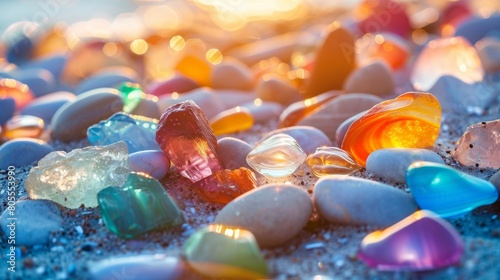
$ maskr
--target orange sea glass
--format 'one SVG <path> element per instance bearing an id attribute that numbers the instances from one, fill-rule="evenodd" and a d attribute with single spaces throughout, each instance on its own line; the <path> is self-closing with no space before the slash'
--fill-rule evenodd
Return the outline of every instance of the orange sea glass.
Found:
<path id="1" fill-rule="evenodd" d="M 20 82 L 16 80 L 12 79 L 5 78 L 0 80 L 0 98 L 5 98 L 9 97 L 14 99 L 16 106 L 16 110 L 20 109 L 26 105 L 34 99 L 34 95 L 26 84 Z"/>
<path id="2" fill-rule="evenodd" d="M 441 117 L 441 107 L 439 102 L 435 96 L 429 93 L 417 92 L 409 92 L 399 96 L 395 99 L 385 101 L 376 105 L 369 110 L 362 116 L 352 123 L 347 132 L 342 144 L 342 149 L 350 153 L 358 164 L 365 166 L 367 158 L 373 151 L 384 148 L 425 148 L 432 147 L 439 134 Z"/>
<path id="3" fill-rule="evenodd" d="M 390 34 L 378 34 L 374 36 L 372 41 L 367 48 L 362 50 L 362 53 L 358 54 L 361 56 L 365 56 L 364 60 L 375 59 L 380 59 L 388 63 L 391 68 L 395 70 L 402 68 L 406 63 L 409 57 L 410 53 L 409 47 L 405 41 L 401 38 L 396 35 Z"/>
<path id="4" fill-rule="evenodd" d="M 5 130 L 3 135 L 5 139 L 9 140 L 17 138 L 25 138 L 23 137 L 32 138 L 36 138 L 40 137 L 44 130 L 44 121 L 40 118 L 35 116 L 27 115 L 19 115 L 13 117 L 7 121 L 4 127 Z"/>
<path id="5" fill-rule="evenodd" d="M 209 120 L 210 125 L 213 130 L 215 135 L 220 135 L 242 131 L 246 130 L 252 127 L 254 123 L 254 120 L 250 110 L 244 107 L 237 106 L 237 107 L 224 111 L 218 114 Z"/>

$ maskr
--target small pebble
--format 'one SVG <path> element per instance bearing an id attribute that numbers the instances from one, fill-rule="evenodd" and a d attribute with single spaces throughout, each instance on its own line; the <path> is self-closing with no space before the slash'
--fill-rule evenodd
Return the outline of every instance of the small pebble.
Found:
<path id="1" fill-rule="evenodd" d="M 245 142 L 236 138 L 230 137 L 225 137 L 218 140 L 217 145 L 217 152 L 222 162 L 226 169 L 230 169 L 232 170 L 237 169 L 241 167 L 251 168 L 246 161 L 247 154 L 252 150 L 252 146 Z"/>
<path id="2" fill-rule="evenodd" d="M 54 149 L 43 141 L 29 138 L 18 138 L 6 142 L 0 146 L 0 169 L 6 170 L 9 166 L 20 167 L 27 166 L 34 163 L 38 161 L 54 150 Z"/>
<path id="3" fill-rule="evenodd" d="M 389 95 L 393 93 L 395 86 L 394 80 L 390 67 L 384 62 L 376 59 L 375 61 L 361 67 L 352 72 L 347 78 L 344 85 L 344 89 L 346 93 L 366 93 L 381 96 Z"/>
<path id="4" fill-rule="evenodd" d="M 277 76 L 264 76 L 259 82 L 256 87 L 257 97 L 264 101 L 276 102 L 284 106 L 286 106 L 303 99 L 303 97 L 300 93 L 298 89 L 290 85 L 289 81 Z"/>
<path id="5" fill-rule="evenodd" d="M 129 154 L 129 166 L 131 171 L 136 172 L 142 172 L 148 174 L 153 177 L 159 180 L 163 179 L 166 175 L 170 168 L 170 161 L 168 157 L 161 151 L 155 150 L 149 150 L 145 151 L 141 151 Z"/>
<path id="6" fill-rule="evenodd" d="M 248 90 L 252 89 L 253 85 L 252 77 L 252 73 L 248 67 L 244 64 L 238 60 L 234 59 L 224 59 L 221 63 L 214 66 L 212 70 L 211 77 L 211 83 L 213 88 L 218 89 L 227 89 Z"/>

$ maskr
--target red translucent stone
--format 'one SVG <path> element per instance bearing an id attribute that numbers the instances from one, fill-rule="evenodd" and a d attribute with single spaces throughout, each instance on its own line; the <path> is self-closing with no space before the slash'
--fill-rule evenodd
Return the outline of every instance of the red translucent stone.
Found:
<path id="1" fill-rule="evenodd" d="M 223 165 L 217 154 L 217 140 L 202 110 L 191 99 L 183 102 L 173 105 L 166 109 L 160 119 L 156 133 L 156 140 L 165 154 L 169 157 L 171 161 L 177 168 L 182 176 L 188 178 L 194 183 L 214 174 L 219 171 L 224 169 Z"/>
<path id="2" fill-rule="evenodd" d="M 257 183 L 255 175 L 250 169 L 243 167 L 235 170 L 226 169 L 217 172 L 213 175 L 206 178 L 198 182 L 193 185 L 194 189 L 208 201 L 210 202 L 217 203 L 226 204 L 235 198 L 257 187 Z"/>

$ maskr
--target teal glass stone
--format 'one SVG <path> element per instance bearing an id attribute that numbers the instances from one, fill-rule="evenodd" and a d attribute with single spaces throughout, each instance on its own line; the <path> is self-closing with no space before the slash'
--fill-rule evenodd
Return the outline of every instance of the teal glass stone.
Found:
<path id="1" fill-rule="evenodd" d="M 444 218 L 460 216 L 471 211 L 477 207 L 493 203 L 498 199 L 498 191 L 491 182 L 463 173 L 443 164 L 422 161 L 418 161 L 411 164 L 407 170 L 406 177 L 406 181 L 413 196 L 420 208 L 432 211 Z"/>
<path id="2" fill-rule="evenodd" d="M 131 115 L 119 111 L 107 119 L 89 127 L 87 131 L 87 136 L 88 140 L 91 145 L 99 146 L 108 145 L 119 141 L 123 141 L 127 144 L 129 153 L 147 150 L 161 150 L 156 140 L 156 130 L 158 126 L 158 120 L 141 116 Z"/>
<path id="3" fill-rule="evenodd" d="M 200 274 L 214 278 L 235 279 L 267 279 L 268 271 L 267 264 L 261 253 L 253 234 L 247 230 L 219 225 L 209 225 L 193 234 L 186 242 L 183 251 L 185 258 L 190 266 Z"/>
<path id="4" fill-rule="evenodd" d="M 121 84 L 118 89 L 119 90 L 124 103 L 123 110 L 123 111 L 127 113 L 131 113 L 138 105 L 146 95 L 143 91 L 140 85 L 128 82 L 124 82 L 126 83 Z"/>
<path id="5" fill-rule="evenodd" d="M 174 202 L 164 189 L 160 182 L 153 178 L 143 173 L 135 173 L 131 172 L 125 184 L 121 187 L 112 186 L 102 190 L 97 195 L 98 202 L 101 212 L 102 218 L 108 230 L 121 237 L 129 239 L 137 237 L 149 231 L 172 228 L 183 223 L 184 219 L 182 213 Z"/>

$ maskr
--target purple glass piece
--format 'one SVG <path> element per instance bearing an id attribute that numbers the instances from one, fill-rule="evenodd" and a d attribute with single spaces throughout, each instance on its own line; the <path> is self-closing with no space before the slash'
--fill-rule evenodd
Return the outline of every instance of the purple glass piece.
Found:
<path id="1" fill-rule="evenodd" d="M 371 233 L 364 238 L 361 243 L 358 257 L 365 262 L 368 266 L 387 271 L 408 270 L 430 270 L 445 267 L 459 263 L 463 252 L 463 242 L 459 234 L 453 226 L 430 211 L 424 210 L 416 212 L 403 220 L 384 230 L 378 231 Z"/>
<path id="2" fill-rule="evenodd" d="M 178 169 L 181 175 L 189 179 L 194 183 L 214 174 L 218 171 L 224 169 L 222 163 L 217 154 L 217 140 L 202 110 L 191 99 L 183 102 L 173 105 L 166 109 L 160 119 L 156 133 L 156 140 L 160 146 L 162 151 L 167 154 L 171 161 Z"/>

